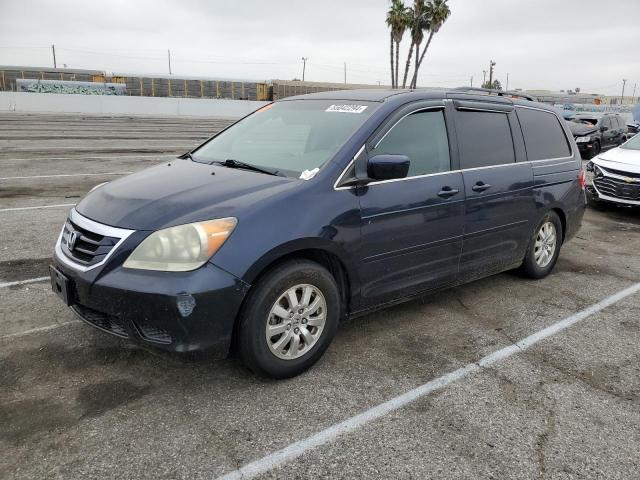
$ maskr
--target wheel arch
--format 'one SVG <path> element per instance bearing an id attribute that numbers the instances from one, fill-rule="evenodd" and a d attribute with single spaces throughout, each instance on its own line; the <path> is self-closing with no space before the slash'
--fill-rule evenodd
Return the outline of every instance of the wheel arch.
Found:
<path id="1" fill-rule="evenodd" d="M 551 208 L 550 211 L 552 211 L 557 214 L 560 219 L 560 220 L 562 227 L 562 243 L 564 243 L 566 237 L 567 225 L 567 219 L 566 214 L 563 209 L 560 209 L 562 208 L 556 206 L 556 207 Z"/>
<path id="2" fill-rule="evenodd" d="M 239 319 L 250 295 L 251 288 L 259 282 L 261 278 L 274 268 L 288 261 L 298 259 L 304 259 L 316 262 L 328 270 L 332 275 L 337 283 L 341 301 L 341 308 L 340 319 L 345 318 L 351 310 L 352 304 L 352 292 L 358 288 L 357 274 L 349 265 L 345 255 L 330 242 L 317 241 L 305 242 L 295 241 L 277 248 L 266 254 L 252 265 L 242 279 L 252 286 L 246 294 L 238 313 L 234 321 L 230 351 L 232 355 L 237 349 Z"/>

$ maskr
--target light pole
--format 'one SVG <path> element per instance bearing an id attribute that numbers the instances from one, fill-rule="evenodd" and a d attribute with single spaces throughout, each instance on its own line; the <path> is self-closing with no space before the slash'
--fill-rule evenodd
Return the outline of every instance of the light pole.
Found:
<path id="1" fill-rule="evenodd" d="M 494 67 L 496 64 L 497 63 L 492 60 L 490 60 L 489 79 L 489 88 L 492 89 L 493 87 L 493 71 Z"/>
<path id="2" fill-rule="evenodd" d="M 307 62 L 309 58 L 307 57 L 301 57 L 303 64 L 302 79 L 303 83 L 305 80 L 306 62 Z"/>
<path id="3" fill-rule="evenodd" d="M 623 79 L 622 93 L 621 98 L 621 104 L 625 103 L 624 102 L 624 96 L 625 88 L 627 80 L 628 79 Z"/>
<path id="4" fill-rule="evenodd" d="M 487 71 L 485 70 L 483 70 L 483 82 L 482 87 L 483 85 L 483 88 L 486 83 L 486 75 Z"/>

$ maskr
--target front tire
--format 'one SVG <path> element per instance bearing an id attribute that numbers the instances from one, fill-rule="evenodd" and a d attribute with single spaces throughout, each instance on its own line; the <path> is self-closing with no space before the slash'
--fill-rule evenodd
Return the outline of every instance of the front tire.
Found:
<path id="1" fill-rule="evenodd" d="M 557 214 L 549 210 L 538 224 L 532 235 L 521 269 L 524 274 L 530 278 L 539 279 L 546 277 L 553 269 L 557 261 L 562 243 L 563 233 L 562 224 Z"/>
<path id="2" fill-rule="evenodd" d="M 311 367 L 322 355 L 333 339 L 339 322 L 340 306 L 340 295 L 334 278 L 328 270 L 313 261 L 300 259 L 287 262 L 276 267 L 259 280 L 250 293 L 241 314 L 239 328 L 239 353 L 242 360 L 251 370 L 260 375 L 276 378 L 286 378 L 296 376 Z"/>

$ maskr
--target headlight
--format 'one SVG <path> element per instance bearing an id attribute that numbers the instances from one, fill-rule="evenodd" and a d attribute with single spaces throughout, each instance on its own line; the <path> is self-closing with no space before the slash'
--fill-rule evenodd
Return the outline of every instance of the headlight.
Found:
<path id="1" fill-rule="evenodd" d="M 221 247 L 237 225 L 237 218 L 230 217 L 221 219 L 182 225 L 161 230 L 155 232 L 148 237 L 133 251 L 124 264 L 124 268 L 178 272 L 195 270 L 209 260 Z"/>
<path id="2" fill-rule="evenodd" d="M 591 138 L 588 136 L 584 136 L 580 137 L 577 137 L 576 140 L 577 143 L 587 143 L 591 141 Z"/>

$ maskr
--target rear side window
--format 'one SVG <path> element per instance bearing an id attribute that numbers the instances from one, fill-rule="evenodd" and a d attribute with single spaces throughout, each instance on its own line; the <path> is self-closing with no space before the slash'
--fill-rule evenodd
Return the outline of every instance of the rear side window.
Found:
<path id="1" fill-rule="evenodd" d="M 513 140 L 507 114 L 501 113 L 478 111 L 458 111 L 456 116 L 457 134 L 460 148 L 461 168 L 465 169 L 515 163 L 515 158 Z"/>
<path id="2" fill-rule="evenodd" d="M 533 109 L 517 108 L 517 115 L 522 129 L 527 155 L 529 161 L 567 157 L 571 155 L 570 149 L 567 139 L 560 123 L 556 116 L 551 113 Z"/>
<path id="3" fill-rule="evenodd" d="M 408 176 L 424 175 L 448 171 L 450 170 L 450 161 L 448 140 L 443 111 L 418 111 L 405 117 L 392 127 L 389 131 L 370 153 L 370 155 L 389 154 L 406 155 L 410 161 Z"/>

